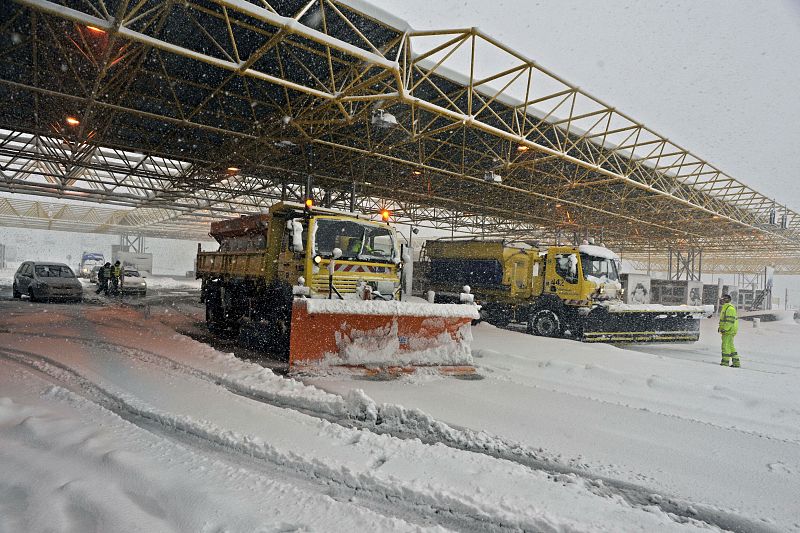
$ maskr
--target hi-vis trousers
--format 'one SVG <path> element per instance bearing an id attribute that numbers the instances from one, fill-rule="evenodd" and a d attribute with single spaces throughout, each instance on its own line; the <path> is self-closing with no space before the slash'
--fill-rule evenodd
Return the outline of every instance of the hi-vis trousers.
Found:
<path id="1" fill-rule="evenodd" d="M 723 366 L 728 366 L 732 363 L 732 367 L 740 367 L 740 360 L 734 345 L 734 335 L 722 334 L 722 359 L 720 364 Z"/>

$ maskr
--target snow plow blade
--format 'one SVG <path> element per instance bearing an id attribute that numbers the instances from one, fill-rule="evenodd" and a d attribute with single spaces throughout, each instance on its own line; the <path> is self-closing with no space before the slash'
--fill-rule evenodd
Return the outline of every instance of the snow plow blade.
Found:
<path id="1" fill-rule="evenodd" d="M 293 304 L 290 338 L 289 371 L 313 373 L 326 370 L 342 370 L 369 377 L 381 375 L 395 376 L 412 373 L 422 368 L 429 368 L 446 375 L 465 376 L 475 373 L 471 351 L 471 321 L 479 316 L 475 305 L 413 303 L 409 302 L 387 301 L 296 299 Z"/>
<path id="2" fill-rule="evenodd" d="M 586 342 L 625 343 L 646 343 L 650 342 L 667 343 L 687 343 L 699 340 L 700 319 L 710 314 L 708 309 L 701 306 L 665 306 L 654 304 L 644 304 L 642 305 L 624 305 L 595 307 L 588 315 L 585 321 L 582 340 Z"/>

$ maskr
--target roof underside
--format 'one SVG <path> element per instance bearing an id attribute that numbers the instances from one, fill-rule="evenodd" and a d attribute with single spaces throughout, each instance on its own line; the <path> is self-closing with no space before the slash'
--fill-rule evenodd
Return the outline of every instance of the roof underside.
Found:
<path id="1" fill-rule="evenodd" d="M 123 207 L 143 231 L 151 223 L 179 234 L 212 218 L 262 210 L 279 199 L 302 199 L 310 175 L 317 203 L 374 212 L 386 205 L 402 221 L 475 234 L 550 241 L 596 236 L 620 250 L 703 248 L 705 259 L 800 263 L 800 216 L 728 176 L 710 164 L 475 29 L 419 32 L 391 27 L 379 13 L 331 0 L 273 1 L 23 0 L 0 3 L 0 145 L 1 191 L 54 196 Z M 502 182 L 484 180 L 486 174 L 500 176 Z"/>

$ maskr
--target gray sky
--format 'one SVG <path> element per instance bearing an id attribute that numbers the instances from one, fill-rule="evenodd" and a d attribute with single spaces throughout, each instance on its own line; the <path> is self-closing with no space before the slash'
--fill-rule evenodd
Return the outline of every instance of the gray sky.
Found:
<path id="1" fill-rule="evenodd" d="M 372 0 L 373 4 L 409 22 L 416 29 L 443 29 L 475 26 L 679 144 L 748 185 L 797 211 L 800 205 L 800 0 L 707 0 L 699 1 L 565 0 Z"/>

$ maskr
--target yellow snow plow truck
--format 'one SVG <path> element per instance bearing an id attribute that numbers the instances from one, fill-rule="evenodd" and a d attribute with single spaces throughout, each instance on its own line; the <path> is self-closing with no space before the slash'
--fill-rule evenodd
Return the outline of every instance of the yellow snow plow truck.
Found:
<path id="1" fill-rule="evenodd" d="M 315 207 L 309 200 L 306 205 L 284 202 L 273 205 L 267 214 L 258 214 L 212 223 L 210 234 L 219 244 L 219 251 L 202 251 L 199 244 L 195 276 L 202 279 L 201 300 L 205 303 L 207 325 L 211 331 L 238 334 L 240 343 L 288 362 L 290 371 L 335 366 L 378 372 L 405 373 L 422 366 L 432 366 L 443 373 L 468 374 L 473 372 L 471 350 L 471 321 L 479 317 L 477 307 L 471 303 L 471 295 L 465 294 L 462 299 L 468 305 L 450 304 L 442 305 L 410 300 L 410 294 L 400 289 L 404 266 L 396 232 L 388 223 L 373 221 L 362 215 Z"/>
<path id="2" fill-rule="evenodd" d="M 543 251 L 523 243 L 510 243 L 503 241 L 441 239 L 426 242 L 424 254 L 430 261 L 426 288 L 435 293 L 434 301 L 445 302 L 455 299 L 454 288 L 469 285 L 476 301 L 481 307 L 481 319 L 501 327 L 513 322 L 526 322 L 528 333 L 552 337 L 568 336 L 587 342 L 633 343 L 650 342 L 691 342 L 699 340 L 699 323 L 708 311 L 702 306 L 666 306 L 655 304 L 625 304 L 622 300 L 622 289 L 619 280 L 619 257 L 606 247 L 587 244 L 576 246 L 552 246 Z"/>

